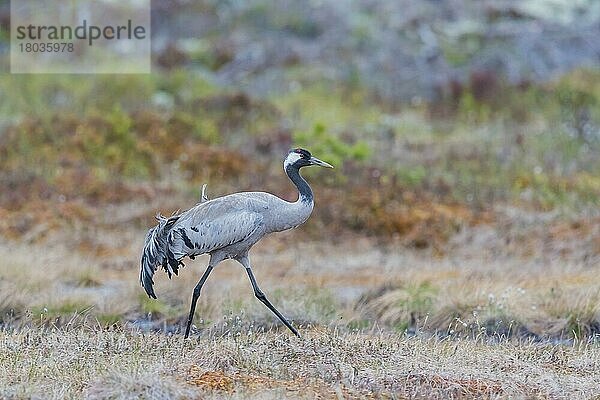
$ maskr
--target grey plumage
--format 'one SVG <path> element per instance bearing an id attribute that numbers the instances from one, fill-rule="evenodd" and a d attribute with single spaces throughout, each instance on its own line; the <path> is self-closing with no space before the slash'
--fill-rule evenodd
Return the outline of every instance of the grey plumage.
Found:
<path id="1" fill-rule="evenodd" d="M 261 192 L 241 192 L 209 200 L 205 196 L 205 184 L 202 190 L 201 202 L 188 210 L 167 218 L 157 215 L 158 225 L 149 230 L 144 245 L 141 260 L 140 281 L 146 292 L 151 298 L 156 298 L 153 286 L 153 274 L 161 266 L 171 279 L 172 274 L 177 275 L 184 257 L 194 257 L 203 254 L 210 254 L 210 261 L 207 269 L 194 290 L 185 337 L 188 337 L 196 304 L 201 288 L 214 266 L 226 259 L 235 259 L 245 267 L 257 297 L 294 333 L 298 335 L 297 331 L 272 305 L 258 286 L 252 272 L 248 255 L 249 249 L 266 234 L 286 230 L 302 224 L 311 214 L 314 204 L 312 191 L 306 182 L 299 174 L 299 169 L 310 164 L 333 168 L 328 164 L 313 157 L 307 150 L 296 149 L 289 152 L 284 163 L 284 171 L 300 191 L 297 202 L 289 202 L 269 193 Z"/>
<path id="2" fill-rule="evenodd" d="M 201 191 L 201 195 L 200 202 L 201 203 L 205 202 L 209 200 L 208 197 L 205 192 L 206 191 L 207 183 L 203 184 Z"/>

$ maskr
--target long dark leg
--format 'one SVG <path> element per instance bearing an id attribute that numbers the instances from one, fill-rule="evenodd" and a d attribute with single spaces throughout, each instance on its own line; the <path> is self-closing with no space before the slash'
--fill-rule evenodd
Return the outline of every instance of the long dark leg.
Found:
<path id="1" fill-rule="evenodd" d="M 246 269 L 248 275 L 254 290 L 255 296 L 273 312 L 296 336 L 300 337 L 299 333 L 283 315 L 273 306 L 259 287 L 250 266 L 249 261 L 247 257 L 238 260 Z"/>
<path id="2" fill-rule="evenodd" d="M 185 334 L 185 338 L 187 339 L 189 335 L 196 306 L 198 298 L 199 298 L 202 287 L 212 270 L 213 266 L 209 264 L 209 265 L 194 289 L 192 299 L 191 306 L 187 323 Z"/>

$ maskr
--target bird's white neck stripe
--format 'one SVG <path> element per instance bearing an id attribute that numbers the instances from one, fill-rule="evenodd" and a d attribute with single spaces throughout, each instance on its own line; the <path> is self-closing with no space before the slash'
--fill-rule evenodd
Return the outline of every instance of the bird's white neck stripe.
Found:
<path id="1" fill-rule="evenodd" d="M 287 169 L 288 166 L 293 164 L 298 161 L 301 157 L 301 155 L 297 153 L 293 152 L 289 153 L 284 162 L 284 170 Z"/>

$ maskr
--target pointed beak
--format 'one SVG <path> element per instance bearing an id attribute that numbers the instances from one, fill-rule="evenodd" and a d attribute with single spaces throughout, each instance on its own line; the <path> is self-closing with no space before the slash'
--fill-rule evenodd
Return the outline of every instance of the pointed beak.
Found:
<path id="1" fill-rule="evenodd" d="M 328 168 L 334 168 L 332 165 L 319 159 L 315 157 L 311 157 L 310 160 L 310 161 L 312 165 L 317 165 Z"/>

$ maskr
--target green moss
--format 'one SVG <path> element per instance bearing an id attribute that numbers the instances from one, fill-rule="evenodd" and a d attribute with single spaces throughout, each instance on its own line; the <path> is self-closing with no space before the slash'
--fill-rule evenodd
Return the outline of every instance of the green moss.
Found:
<path id="1" fill-rule="evenodd" d="M 348 329 L 353 330 L 362 331 L 371 327 L 373 323 L 373 322 L 366 319 L 357 319 L 350 321 L 347 325 Z"/>
<path id="2" fill-rule="evenodd" d="M 116 313 L 101 313 L 103 314 L 96 315 L 96 318 L 101 326 L 111 326 L 116 324 L 122 321 L 123 317 L 123 315 Z"/>
<path id="3" fill-rule="evenodd" d="M 368 159 L 371 154 L 371 150 L 365 141 L 357 141 L 351 144 L 344 141 L 332 134 L 328 132 L 324 124 L 316 123 L 311 131 L 303 132 L 296 132 L 293 136 L 293 141 L 296 145 L 309 148 L 317 155 L 324 160 L 335 166 L 341 167 L 344 161 L 355 161 L 362 162 Z"/>
<path id="4" fill-rule="evenodd" d="M 56 113 L 67 113 L 82 116 L 96 110 L 100 114 L 110 112 L 116 108 L 131 112 L 153 107 L 153 95 L 164 92 L 172 96 L 177 102 L 185 104 L 201 97 L 215 93 L 216 88 L 200 75 L 191 71 L 176 70 L 169 73 L 145 75 L 102 75 L 86 76 L 64 75 L 49 75 L 41 74 L 28 76 L 12 75 L 0 75 L 0 93 L 11 100 L 0 105 L 0 116 L 12 118 L 16 116 L 26 116 L 42 118 L 50 117 Z"/>
<path id="5" fill-rule="evenodd" d="M 367 93 L 359 89 L 352 89 L 346 90 L 340 85 L 328 82 L 309 83 L 300 90 L 277 96 L 270 99 L 285 115 L 289 117 L 296 128 L 300 130 L 310 130 L 316 125 L 321 124 L 335 131 L 346 129 L 353 131 L 358 127 L 364 127 L 368 124 L 376 124 L 382 112 L 372 105 Z M 294 74 L 301 81 L 308 72 L 295 70 L 290 80 L 295 80 Z M 361 137 L 366 132 L 360 132 Z"/>
<path id="6" fill-rule="evenodd" d="M 428 173 L 424 166 L 420 165 L 409 167 L 403 167 L 399 169 L 397 175 L 401 182 L 410 187 L 420 187 L 426 178 Z"/>
<path id="7" fill-rule="evenodd" d="M 140 308 L 143 314 L 150 314 L 154 317 L 174 317 L 179 315 L 179 310 L 161 300 L 157 299 L 152 299 L 144 294 L 139 294 L 139 300 Z"/>

